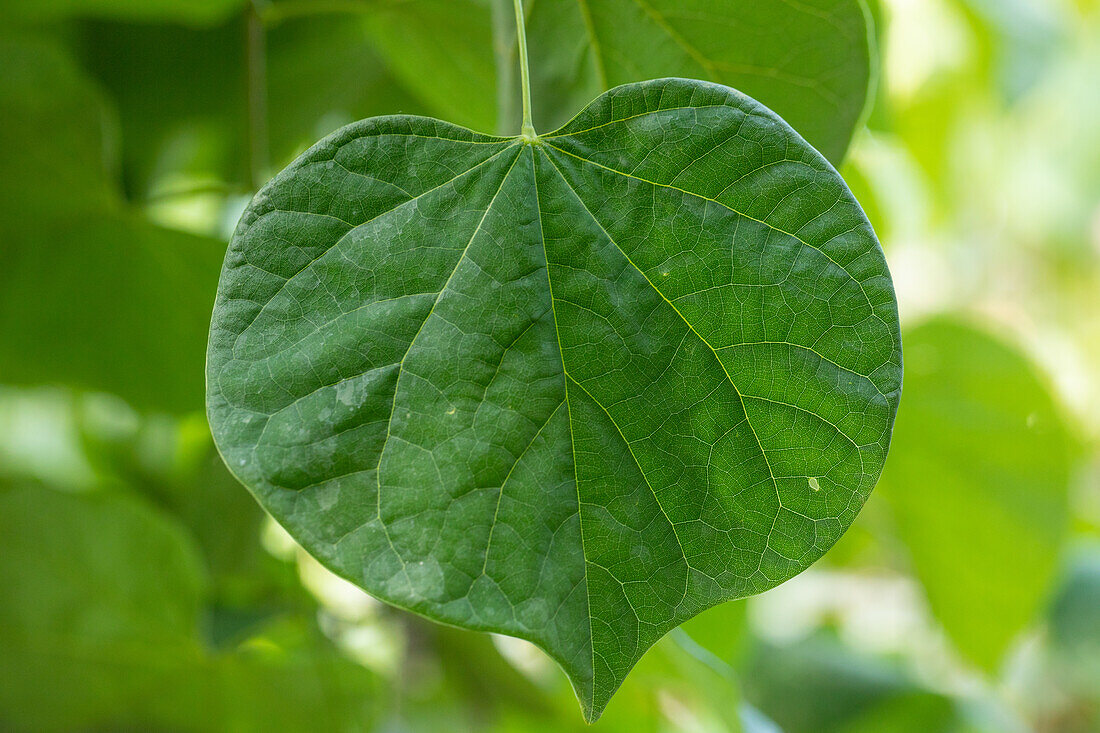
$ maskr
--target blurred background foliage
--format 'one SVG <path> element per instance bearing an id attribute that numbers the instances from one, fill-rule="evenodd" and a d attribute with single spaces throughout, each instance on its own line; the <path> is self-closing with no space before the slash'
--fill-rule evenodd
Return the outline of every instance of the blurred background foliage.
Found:
<path id="1" fill-rule="evenodd" d="M 506 82 L 498 82 L 490 0 L 317 0 L 5 0 L 0 5 L 0 488 L 0 728 L 7 730 L 561 731 L 584 727 L 567 682 L 547 658 L 523 642 L 448 629 L 386 607 L 333 576 L 302 552 L 225 472 L 211 445 L 202 411 L 204 339 L 225 242 L 251 191 L 319 137 L 356 118 L 399 112 L 426 113 L 489 131 L 507 123 Z M 1094 0 L 884 0 L 870 7 L 879 57 L 875 97 L 841 168 L 880 233 L 895 278 L 905 331 L 906 379 L 893 448 L 882 482 L 851 532 L 812 570 L 763 596 L 718 607 L 673 632 L 642 660 L 596 729 L 632 731 L 1071 733 L 1100 730 L 1100 126 L 1100 5 Z"/>

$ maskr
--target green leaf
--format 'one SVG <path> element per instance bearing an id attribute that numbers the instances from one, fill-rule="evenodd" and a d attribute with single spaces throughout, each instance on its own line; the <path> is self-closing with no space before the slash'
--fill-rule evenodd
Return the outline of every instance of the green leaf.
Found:
<path id="1" fill-rule="evenodd" d="M 0 302 L 0 379 L 9 384 L 60 383 L 116 393 L 142 408 L 178 411 L 201 409 L 203 393 L 202 364 L 211 289 L 216 281 L 222 245 L 216 241 L 155 227 L 125 208 L 110 172 L 110 114 L 94 87 L 57 48 L 42 41 L 0 40 L 0 118 L 21 142 L 0 148 Z"/>
<path id="2" fill-rule="evenodd" d="M 394 75 L 409 89 L 440 115 L 459 124 L 476 129 L 489 131 L 497 128 L 496 91 L 497 84 L 490 11 L 485 3 L 468 0 L 418 0 L 412 2 L 375 2 L 363 2 L 370 11 L 363 15 L 377 50 L 386 59 Z"/>
<path id="3" fill-rule="evenodd" d="M 202 368 L 205 319 L 210 307 L 208 293 L 216 281 L 220 242 L 156 227 L 135 217 L 108 214 L 51 220 L 9 220 L 0 225 L 6 245 L 0 256 L 0 373 L 7 384 L 64 384 L 121 395 L 137 408 L 180 412 L 201 409 L 203 390 Z"/>
<path id="4" fill-rule="evenodd" d="M 1087 541 L 1073 554 L 1062 583 L 1051 604 L 1049 611 L 1046 661 L 1037 673 L 1049 689 L 1058 689 L 1066 701 L 1062 709 L 1080 710 L 1082 730 L 1100 728 L 1100 618 L 1096 610 L 1100 605 L 1100 547 L 1093 541 Z"/>
<path id="5" fill-rule="evenodd" d="M 955 320 L 943 317 L 906 332 L 906 399 L 898 418 L 894 448 L 883 478 L 883 494 L 893 509 L 896 525 L 935 614 L 963 656 L 988 670 L 995 670 L 1009 644 L 1037 615 L 1051 587 L 1068 519 L 1067 495 L 1072 464 L 1073 441 L 1046 386 L 1020 352 L 983 331 Z"/>
<path id="6" fill-rule="evenodd" d="M 202 24 L 216 22 L 224 19 L 246 5 L 247 0 L 6 0 L 3 11 L 18 18 L 34 21 L 51 21 L 79 17 L 113 18 L 147 22 L 175 22 L 191 24 Z"/>
<path id="7" fill-rule="evenodd" d="M 668 630 L 712 605 L 768 589 L 801 571 L 823 554 L 849 525 L 874 485 L 887 451 L 900 385 L 900 342 L 894 293 L 881 250 L 858 205 L 832 167 L 768 109 L 728 88 L 703 82 L 669 79 L 622 87 L 600 97 L 560 132 L 534 140 L 488 137 L 440 121 L 411 117 L 376 118 L 351 125 L 318 144 L 261 190 L 243 216 L 226 258 L 210 333 L 207 412 L 226 463 L 297 540 L 329 568 L 392 604 L 450 624 L 524 637 L 542 647 L 565 668 L 589 718 L 596 718 L 636 660 Z"/>
<path id="8" fill-rule="evenodd" d="M 0 152 L 0 227 L 14 221 L 108 209 L 118 204 L 109 172 L 110 151 L 108 141 L 113 130 L 113 120 L 101 96 L 57 46 L 40 39 L 3 36 L 0 42 L 0 115 L 6 136 L 21 143 L 5 145 Z"/>
<path id="9" fill-rule="evenodd" d="M 536 101 L 536 129 L 551 129 L 563 123 L 574 110 L 602 91 L 620 84 L 670 76 L 704 79 L 734 87 L 766 104 L 835 164 L 840 164 L 866 104 L 873 66 L 877 63 L 865 8 L 860 0 L 820 0 L 774 3 L 743 0 L 540 0 L 529 3 L 528 36 L 532 57 L 533 91 Z"/>
<path id="10" fill-rule="evenodd" d="M 855 652 L 829 633 L 821 632 L 798 643 L 781 646 L 760 642 L 742 672 L 746 697 L 776 721 L 785 733 L 869 733 L 873 731 L 908 731 L 939 732 L 958 730 L 958 717 L 949 698 L 922 687 L 897 661 Z"/>
<path id="11" fill-rule="evenodd" d="M 807 2 L 768 3 L 734 0 L 528 0 L 528 26 L 536 129 L 551 130 L 563 125 L 575 111 L 600 93 L 620 84 L 673 76 L 709 80 L 735 87 L 773 109 L 836 165 L 842 160 L 865 107 L 878 56 L 863 0 L 811 0 Z M 488 0 L 353 0 L 342 7 L 364 11 L 379 50 L 404 83 L 447 119 L 481 130 L 519 131 L 520 117 L 512 0 L 491 0 L 497 19 L 497 78 L 494 83 L 488 33 L 491 26 Z M 264 15 L 308 10 L 309 5 L 290 0 L 277 0 Z M 497 113 L 482 100 L 493 100 L 497 90 Z"/>
<path id="12" fill-rule="evenodd" d="M 5 591 L 0 620 L 0 728 L 38 731 L 105 730 L 265 731 L 359 730 L 368 728 L 376 708 L 373 674 L 340 656 L 327 641 L 291 619 L 231 653 L 213 654 L 198 641 L 205 578 L 191 539 L 164 515 L 130 499 L 111 496 L 75 496 L 36 487 L 0 491 L 0 585 Z"/>
<path id="13" fill-rule="evenodd" d="M 746 643 L 747 631 L 747 606 L 745 602 L 724 603 L 706 611 L 685 622 L 681 627 L 691 640 L 723 663 L 730 664 L 742 655 Z"/>
<path id="14" fill-rule="evenodd" d="M 127 189 L 134 198 L 144 198 L 177 184 L 182 176 L 206 182 L 213 178 L 245 190 L 250 185 L 245 50 L 246 29 L 243 19 L 237 18 L 218 26 L 197 28 L 98 21 L 81 23 L 77 44 L 79 61 L 108 93 L 117 107 L 121 130 L 123 171 Z M 419 112 L 426 108 L 397 85 L 372 48 L 365 19 L 331 15 L 315 15 L 273 25 L 266 33 L 266 50 L 268 103 L 267 128 L 271 157 L 281 168 L 318 138 L 353 120 L 390 111 Z"/>
<path id="15" fill-rule="evenodd" d="M 204 580 L 199 559 L 185 535 L 142 505 L 118 498 L 78 497 L 43 489 L 22 488 L 0 493 L 0 584 L 6 594 L 0 612 L 0 720 L 16 729 L 74 730 L 90 728 L 141 697 L 155 697 L 161 683 L 174 679 L 180 665 L 199 654 L 196 632 Z M 145 675 L 117 675 L 118 668 L 145 669 Z"/>
<path id="16" fill-rule="evenodd" d="M 1086 546 L 1090 551 L 1080 550 L 1070 565 L 1062 586 L 1053 600 L 1049 612 L 1050 641 L 1054 648 L 1082 666 L 1089 668 L 1095 680 L 1100 681 L 1100 617 L 1095 613 L 1100 604 L 1100 548 Z"/>

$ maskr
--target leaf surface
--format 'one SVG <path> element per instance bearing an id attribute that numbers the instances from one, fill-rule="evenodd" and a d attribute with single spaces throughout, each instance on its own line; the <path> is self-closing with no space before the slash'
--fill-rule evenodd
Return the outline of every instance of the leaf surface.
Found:
<path id="1" fill-rule="evenodd" d="M 900 343 L 895 299 L 881 249 L 858 205 L 831 166 L 772 112 L 731 89 L 703 82 L 668 79 L 621 87 L 600 97 L 561 131 L 534 141 L 490 137 L 427 118 L 385 116 L 350 125 L 318 144 L 261 190 L 242 218 L 227 254 L 212 324 L 208 357 L 208 410 L 215 438 L 228 465 L 299 542 L 331 569 L 390 603 L 447 623 L 526 638 L 544 648 L 568 673 L 588 718 L 597 717 L 632 666 L 668 630 L 712 605 L 769 589 L 815 562 L 847 528 L 876 482 L 888 445 L 901 382 Z"/>
<path id="2" fill-rule="evenodd" d="M 270 627 L 258 640 L 266 655 L 244 646 L 221 654 L 204 647 L 199 634 L 205 615 L 203 562 L 188 534 L 169 516 L 125 496 L 77 495 L 36 487 L 0 488 L 0 582 L 6 593 L 0 614 L 0 715 L 5 729 L 45 731 L 102 730 L 222 731 L 230 720 L 235 730 L 357 730 L 370 727 L 378 706 L 373 675 L 315 636 L 297 631 L 293 618 L 285 620 L 286 633 Z"/>
<path id="3" fill-rule="evenodd" d="M 0 120 L 23 142 L 0 149 L 0 329 L 0 378 L 7 384 L 60 383 L 118 394 L 139 408 L 180 412 L 199 409 L 203 402 L 202 364 L 210 290 L 216 281 L 222 245 L 212 240 L 154 226 L 126 207 L 110 173 L 110 114 L 103 99 L 61 51 L 49 43 L 17 39 L 0 41 Z"/>
<path id="4" fill-rule="evenodd" d="M 865 108 L 877 60 L 871 18 L 862 0 L 801 0 L 797 2 L 757 2 L 753 0 L 530 0 L 526 3 L 536 130 L 555 130 L 598 94 L 618 85 L 665 77 L 705 79 L 737 88 L 776 111 L 834 164 L 841 162 Z M 511 0 L 361 0 L 348 6 L 363 9 L 379 51 L 406 85 L 447 119 L 487 131 L 495 89 L 497 130 L 509 134 L 519 129 L 520 119 L 515 33 Z M 496 21 L 497 79 L 493 80 L 486 31 L 491 27 L 490 10 Z"/>
<path id="5" fill-rule="evenodd" d="M 600 92 L 620 84 L 670 76 L 704 79 L 734 87 L 772 108 L 834 164 L 840 164 L 864 109 L 876 59 L 865 9 L 861 0 L 814 0 L 795 2 L 758 2 L 750 0 L 538 0 L 529 4 L 528 36 L 531 46 L 534 93 L 543 116 L 536 120 L 536 129 L 551 129 L 563 123 L 572 112 Z"/>
<path id="6" fill-rule="evenodd" d="M 1049 390 L 1028 360 L 1016 348 L 957 318 L 939 317 L 907 332 L 906 401 L 898 421 L 894 449 L 883 477 L 883 496 L 892 507 L 897 528 L 936 617 L 966 659 L 989 671 L 997 669 L 1010 643 L 1037 616 L 1053 582 L 1068 521 L 1068 498 L 1075 442 Z"/>

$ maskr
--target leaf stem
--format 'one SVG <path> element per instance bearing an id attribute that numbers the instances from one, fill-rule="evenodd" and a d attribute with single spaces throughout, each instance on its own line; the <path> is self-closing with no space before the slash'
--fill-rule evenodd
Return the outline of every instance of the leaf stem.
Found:
<path id="1" fill-rule="evenodd" d="M 522 87 L 523 111 L 523 121 L 521 131 L 521 135 L 525 138 L 532 141 L 537 140 L 538 136 L 534 128 L 532 120 L 530 78 L 525 26 L 523 0 L 514 0 Z"/>

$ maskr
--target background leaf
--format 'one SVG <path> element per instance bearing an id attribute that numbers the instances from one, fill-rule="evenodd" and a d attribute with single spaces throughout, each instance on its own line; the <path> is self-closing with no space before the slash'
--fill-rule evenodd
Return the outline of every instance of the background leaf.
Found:
<path id="1" fill-rule="evenodd" d="M 1067 495 L 1074 448 L 1062 418 L 1047 389 L 1028 361 L 1002 342 L 962 322 L 941 318 L 907 331 L 905 396 L 881 490 L 893 509 L 894 519 L 935 615 L 964 656 L 989 671 L 998 666 L 1010 642 L 1034 619 L 1051 589 L 1067 521 Z"/>
<path id="2" fill-rule="evenodd" d="M 18 488 L 0 492 L 0 534 L 6 549 L 0 558 L 0 584 L 10 590 L 0 612 L 0 638 L 6 651 L 0 660 L 0 722 L 15 729 L 56 730 L 120 728 L 216 731 L 228 726 L 244 731 L 280 730 L 309 731 L 320 725 L 330 729 L 359 730 L 367 726 L 374 712 L 370 673 L 313 641 L 295 622 L 278 624 L 237 651 L 211 654 L 199 638 L 205 579 L 197 549 L 177 526 L 138 502 L 118 497 L 65 495 L 48 489 Z"/>
<path id="3" fill-rule="evenodd" d="M 0 583 L 9 591 L 0 611 L 0 633 L 5 651 L 0 660 L 0 719 L 17 728 L 73 729 L 106 723 L 112 716 L 173 684 L 181 668 L 199 656 L 196 638 L 204 579 L 199 558 L 185 536 L 143 507 L 124 500 L 66 496 L 46 489 L 11 489 L 0 495 L 0 532 L 6 549 L 0 556 Z M 129 674 L 130 669 L 145 670 L 143 675 Z"/>
<path id="4" fill-rule="evenodd" d="M 213 27 L 152 26 L 113 22 L 90 22 L 80 25 L 79 44 L 81 61 L 116 100 L 123 137 L 124 180 L 131 197 L 140 201 L 184 187 L 221 182 L 232 192 L 249 189 L 249 130 L 244 18 L 238 17 Z M 266 36 L 266 72 L 269 113 L 265 121 L 271 159 L 281 166 L 325 134 L 353 120 L 386 113 L 423 111 L 426 107 L 398 85 L 380 61 L 363 17 L 315 14 L 273 24 Z"/>
<path id="5" fill-rule="evenodd" d="M 6 0 L 5 11 L 17 17 L 35 21 L 46 21 L 77 17 L 97 17 L 127 19 L 146 21 L 162 21 L 198 24 L 208 23 L 223 19 L 246 5 L 247 0 L 126 0 Z"/>
<path id="6" fill-rule="evenodd" d="M 814 0 L 798 3 L 757 3 L 739 0 L 527 0 L 527 13 L 536 129 L 543 132 L 557 129 L 595 96 L 621 84 L 665 77 L 701 79 L 727 84 L 761 101 L 779 114 L 835 164 L 840 164 L 864 110 L 876 63 L 870 17 L 861 0 Z M 519 94 L 512 0 L 353 0 L 339 8 L 363 13 L 378 49 L 398 78 L 438 116 L 482 132 L 517 133 L 520 125 Z M 263 14 L 272 21 L 310 12 L 310 6 L 295 0 L 276 0 Z"/>
<path id="7" fill-rule="evenodd" d="M 0 197 L 0 233 L 6 244 L 0 255 L 0 327 L 6 336 L 0 344 L 0 370 L 8 383 L 46 383 L 68 381 L 81 387 L 118 393 L 141 407 L 179 411 L 198 408 L 202 403 L 203 320 L 210 307 L 209 290 L 215 282 L 221 244 L 216 241 L 159 228 L 141 219 L 126 208 L 113 182 L 111 153 L 115 150 L 109 113 L 97 91 L 56 48 L 43 41 L 9 41 L 0 50 L 12 72 L 0 76 L 0 112 L 13 130 L 27 132 L 25 142 L 0 150 L 0 179 L 12 195 Z"/>
<path id="8" fill-rule="evenodd" d="M 673 76 L 715 81 L 738 89 L 773 109 L 834 164 L 841 162 L 865 106 L 874 63 L 867 14 L 858 0 L 818 0 L 796 3 L 765 3 L 736 0 L 541 0 L 530 4 L 529 28 L 537 130 L 554 130 L 597 93 L 623 83 Z"/>

